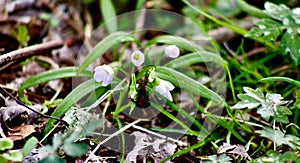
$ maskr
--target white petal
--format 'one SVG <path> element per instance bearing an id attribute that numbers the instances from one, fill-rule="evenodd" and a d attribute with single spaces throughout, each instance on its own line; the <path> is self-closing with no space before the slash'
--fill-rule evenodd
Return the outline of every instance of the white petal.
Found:
<path id="1" fill-rule="evenodd" d="M 102 86 L 106 86 L 110 84 L 113 78 L 114 71 L 113 70 L 110 66 L 106 65 L 101 65 L 103 66 L 97 66 L 94 70 L 94 77 L 95 81 L 100 82 L 102 81 Z"/>
<path id="2" fill-rule="evenodd" d="M 103 66 L 102 64 L 103 69 L 105 70 L 107 74 L 113 75 L 114 73 L 113 69 L 109 66 L 104 64 Z"/>
<path id="3" fill-rule="evenodd" d="M 131 54 L 131 61 L 135 66 L 139 66 L 143 64 L 144 62 L 144 55 L 141 51 L 137 50 L 135 51 Z"/>
<path id="4" fill-rule="evenodd" d="M 168 91 L 167 91 L 165 95 L 165 96 L 168 100 L 173 101 L 171 93 Z"/>
<path id="5" fill-rule="evenodd" d="M 167 90 L 172 91 L 175 87 L 168 81 L 160 79 L 161 84 L 165 86 L 163 87 L 166 87 Z"/>
<path id="6" fill-rule="evenodd" d="M 173 101 L 172 96 L 170 92 L 172 90 L 175 88 L 170 82 L 160 79 L 159 81 L 159 85 L 158 85 L 154 87 L 155 91 L 159 93 L 161 95 L 168 99 L 168 100 Z"/>
<path id="7" fill-rule="evenodd" d="M 98 82 L 99 82 L 103 81 L 103 77 L 104 78 L 106 74 L 102 67 L 103 66 L 99 66 L 95 68 L 94 71 L 95 71 L 94 75 L 94 79 Z"/>
<path id="8" fill-rule="evenodd" d="M 156 92 L 160 93 L 159 94 L 164 96 L 164 94 L 166 91 L 165 87 L 163 87 L 160 83 L 157 87 L 156 85 L 155 88 L 154 88 Z"/>
<path id="9" fill-rule="evenodd" d="M 102 83 L 102 86 L 106 86 L 110 84 L 113 78 L 113 76 L 109 75 L 107 75 L 106 78 L 105 77 Z"/>
<path id="10" fill-rule="evenodd" d="M 175 45 L 170 45 L 166 47 L 164 52 L 165 52 L 166 55 L 172 58 L 174 58 L 178 57 L 180 52 L 178 47 Z"/>

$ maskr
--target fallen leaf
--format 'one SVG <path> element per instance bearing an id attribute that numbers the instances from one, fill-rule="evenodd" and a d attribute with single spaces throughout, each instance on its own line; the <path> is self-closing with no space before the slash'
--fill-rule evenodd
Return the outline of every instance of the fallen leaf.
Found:
<path id="1" fill-rule="evenodd" d="M 33 133 L 37 131 L 35 131 L 35 126 L 33 125 L 20 125 L 22 126 L 17 126 L 12 128 L 12 129 L 17 132 L 9 132 L 8 134 L 8 138 L 12 139 L 14 141 L 20 140 L 24 139 Z"/>
<path id="2" fill-rule="evenodd" d="M 251 159 L 247 152 L 245 147 L 241 145 L 232 145 L 227 143 L 223 143 L 223 145 L 219 147 L 217 153 L 220 154 L 226 153 L 229 154 L 235 154 L 239 155 L 248 160 L 252 160 Z"/>

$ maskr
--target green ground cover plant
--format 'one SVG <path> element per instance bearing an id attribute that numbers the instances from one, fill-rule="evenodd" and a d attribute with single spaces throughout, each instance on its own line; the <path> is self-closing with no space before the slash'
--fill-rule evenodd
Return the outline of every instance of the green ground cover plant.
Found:
<path id="1" fill-rule="evenodd" d="M 173 162 L 204 162 L 215 163 L 240 162 L 267 163 L 293 162 L 300 163 L 300 135 L 299 131 L 300 99 L 299 65 L 300 61 L 300 8 L 292 6 L 288 2 L 264 1 L 263 9 L 253 6 L 242 0 L 234 0 L 236 5 L 232 12 L 227 11 L 230 1 L 208 1 L 206 6 L 198 5 L 186 0 L 180 0 L 183 28 L 172 27 L 174 21 L 171 16 L 165 19 L 161 16 L 153 19 L 155 25 L 167 29 L 151 35 L 153 31 L 152 26 L 141 28 L 138 23 L 143 19 L 143 10 L 146 4 L 155 6 L 154 1 L 138 0 L 133 7 L 136 11 L 130 17 L 138 24 L 126 24 L 126 13 L 118 18 L 119 7 L 113 0 L 85 1 L 85 4 L 98 4 L 103 25 L 97 29 L 106 34 L 92 46 L 83 59 L 77 58 L 79 63 L 42 72 L 32 76 L 23 81 L 18 88 L 17 93 L 22 105 L 33 106 L 34 102 L 28 93 L 41 85 L 54 81 L 71 79 L 72 88 L 62 97 L 56 94 L 51 98 L 43 101 L 41 108 L 43 114 L 49 115 L 42 128 L 43 137 L 30 136 L 22 147 L 22 154 L 12 151 L 14 144 L 10 139 L 0 138 L 0 159 L 7 161 L 23 161 L 32 156 L 33 151 L 37 149 L 40 162 L 73 162 L 77 160 L 84 162 Z M 219 42 L 209 32 L 217 28 L 234 33 L 236 38 Z M 26 38 L 28 34 L 27 28 L 19 24 L 16 38 L 23 46 L 27 46 Z M 237 17 L 243 17 L 243 15 L 251 16 L 254 20 L 253 26 L 246 28 L 239 26 Z M 43 18 L 50 22 L 58 19 L 44 14 Z M 176 5 L 174 1 L 163 1 L 167 4 Z M 130 26 L 131 31 L 125 30 L 122 26 Z M 51 28 L 57 28 L 60 24 L 56 22 Z M 9 113 L 1 111 L 2 118 Z M 5 119 L 1 124 L 9 126 Z M 201 31 L 197 33 L 189 28 Z M 152 16 L 158 11 L 151 11 Z M 162 6 L 163 2 L 155 1 Z M 88 45 L 87 40 L 83 46 Z M 29 62 L 34 61 L 32 57 Z"/>

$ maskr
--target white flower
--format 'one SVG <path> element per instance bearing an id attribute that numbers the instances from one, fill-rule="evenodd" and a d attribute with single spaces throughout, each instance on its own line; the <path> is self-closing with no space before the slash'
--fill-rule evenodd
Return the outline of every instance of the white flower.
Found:
<path id="1" fill-rule="evenodd" d="M 95 74 L 94 72 L 94 78 L 97 82 L 101 82 L 102 80 L 102 86 L 106 86 L 110 84 L 113 78 L 114 71 L 113 70 L 110 66 L 103 64 L 105 65 L 99 66 L 97 66 L 94 70 Z"/>
<path id="2" fill-rule="evenodd" d="M 170 45 L 166 47 L 164 51 L 166 55 L 172 58 L 174 58 L 178 57 L 180 52 L 178 47 L 175 45 Z"/>
<path id="3" fill-rule="evenodd" d="M 131 61 L 135 66 L 139 66 L 143 64 L 144 62 L 144 55 L 141 51 L 137 50 L 135 51 L 131 54 Z"/>
<path id="4" fill-rule="evenodd" d="M 175 88 L 169 81 L 164 81 L 166 80 L 159 79 L 159 83 L 158 85 L 154 87 L 155 91 L 159 93 L 161 95 L 167 98 L 168 100 L 173 101 L 172 96 L 170 92 L 171 91 Z"/>

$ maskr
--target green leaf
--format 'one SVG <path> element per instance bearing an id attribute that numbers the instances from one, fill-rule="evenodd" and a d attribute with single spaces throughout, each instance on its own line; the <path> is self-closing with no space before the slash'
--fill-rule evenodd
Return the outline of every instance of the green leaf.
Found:
<path id="1" fill-rule="evenodd" d="M 207 159 L 202 162 L 204 163 L 231 163 L 232 161 L 232 159 L 228 156 L 226 154 L 222 154 L 219 156 L 214 155 L 208 156 L 208 157 Z"/>
<path id="2" fill-rule="evenodd" d="M 83 155 L 87 153 L 88 149 L 88 146 L 86 144 L 82 143 L 64 143 L 63 145 L 63 149 L 66 153 L 69 156 L 74 157 L 78 157 Z"/>
<path id="3" fill-rule="evenodd" d="M 8 160 L 6 159 L 1 155 L 0 156 L 0 162 L 3 163 L 8 163 Z"/>
<path id="4" fill-rule="evenodd" d="M 102 56 L 107 50 L 111 48 L 117 44 L 121 42 L 130 42 L 134 41 L 134 39 L 129 33 L 123 32 L 116 32 L 109 35 L 99 42 L 89 53 L 86 57 L 85 59 L 80 66 L 78 70 L 78 74 L 83 73 L 81 72 L 85 69 L 98 58 Z"/>
<path id="5" fill-rule="evenodd" d="M 52 70 L 50 70 L 46 72 L 41 73 L 27 79 L 22 83 L 21 84 L 18 90 L 18 94 L 20 99 L 29 103 L 24 96 L 23 90 L 39 84 L 40 84 L 54 80 L 63 79 L 61 78 L 78 77 L 82 77 L 91 78 L 93 74 L 92 73 L 91 71 L 85 70 L 80 74 L 77 74 L 77 72 L 78 68 L 72 67 L 63 67 L 63 68 Z"/>
<path id="6" fill-rule="evenodd" d="M 163 36 L 158 36 L 151 40 L 147 42 L 146 46 L 149 46 L 156 43 L 162 43 L 166 44 L 175 45 L 180 49 L 189 51 L 194 52 L 202 52 L 204 51 L 200 46 L 181 37 L 170 35 L 161 35 Z"/>
<path id="7" fill-rule="evenodd" d="M 246 93 L 248 95 L 259 101 L 263 101 L 264 97 L 264 95 L 262 91 L 258 88 L 255 90 L 254 90 L 251 88 L 247 87 L 243 87 L 243 89 Z"/>
<path id="8" fill-rule="evenodd" d="M 102 15 L 104 19 L 104 24 L 109 32 L 110 34 L 117 31 L 117 24 L 116 13 L 115 8 L 111 0 L 99 0 L 101 5 L 101 9 Z"/>
<path id="9" fill-rule="evenodd" d="M 209 99 L 220 104 L 221 104 L 225 105 L 226 103 L 222 97 L 216 93 L 206 87 L 199 82 L 175 70 L 165 67 L 156 67 L 155 72 L 156 70 L 156 75 L 160 78 L 168 81 L 175 85 L 175 86 L 186 89 L 186 90 Z"/>
<path id="10" fill-rule="evenodd" d="M 280 158 L 281 163 L 282 162 L 293 161 L 295 161 L 295 163 L 298 158 L 298 157 L 296 153 L 291 151 L 286 151 L 288 152 L 283 153 Z"/>
<path id="11" fill-rule="evenodd" d="M 269 139 L 276 143 L 277 146 L 280 146 L 284 144 L 288 145 L 292 148 L 296 150 L 300 150 L 300 138 L 297 137 L 293 135 L 284 135 L 281 131 L 275 130 L 271 128 L 267 127 L 266 127 L 262 130 L 257 130 L 256 133 L 259 133 L 261 136 Z"/>
<path id="12" fill-rule="evenodd" d="M 28 155 L 36 146 L 38 142 L 38 139 L 34 137 L 30 137 L 32 138 L 28 139 L 23 147 L 23 155 L 24 157 Z"/>
<path id="13" fill-rule="evenodd" d="M 14 143 L 13 142 L 11 139 L 7 138 L 0 138 L 0 151 L 2 151 L 13 148 Z"/>
<path id="14" fill-rule="evenodd" d="M 27 46 L 28 30 L 26 26 L 22 25 L 19 24 L 17 28 L 17 33 L 16 37 L 17 39 L 20 43 L 21 44 L 25 46 Z"/>
<path id="15" fill-rule="evenodd" d="M 284 81 L 292 84 L 299 88 L 300 88 L 300 82 L 296 80 L 290 78 L 284 77 L 266 77 L 268 78 L 264 78 L 258 81 L 261 82 L 265 82 L 280 81 Z"/>
<path id="16" fill-rule="evenodd" d="M 83 77 L 90 78 L 94 75 L 93 74 L 91 71 L 87 70 L 83 71 L 82 73 L 78 75 L 77 72 L 78 68 L 74 67 L 63 67 L 63 68 L 52 70 L 38 74 L 25 80 L 20 86 L 18 92 L 22 92 L 23 90 L 39 84 L 40 84 L 54 80 L 63 79 L 61 78 L 78 77 Z"/>
<path id="17" fill-rule="evenodd" d="M 53 154 L 49 156 L 40 161 L 40 163 L 65 163 L 66 161 L 62 159 L 55 154 Z"/>
<path id="18" fill-rule="evenodd" d="M 261 115 L 261 117 L 267 121 L 268 121 L 271 116 L 274 116 L 274 112 L 275 114 L 273 106 L 268 103 L 264 102 L 263 102 L 261 107 L 258 108 L 257 113 Z"/>
<path id="19" fill-rule="evenodd" d="M 242 100 L 242 101 L 239 102 L 233 106 L 231 107 L 234 109 L 241 109 L 246 108 L 250 109 L 257 108 L 261 103 L 259 101 L 252 97 L 246 94 L 238 94 L 238 98 Z"/>
<path id="20" fill-rule="evenodd" d="M 299 109 L 300 107 L 300 89 L 297 89 L 296 94 L 296 98 L 295 96 L 296 102 L 295 100 L 294 107 L 295 107 Z"/>
<path id="21" fill-rule="evenodd" d="M 288 108 L 283 106 L 277 106 L 277 110 L 278 114 L 283 115 L 292 115 L 292 111 Z"/>
<path id="22" fill-rule="evenodd" d="M 14 162 L 21 162 L 23 160 L 23 156 L 22 153 L 21 153 L 17 151 L 13 151 L 13 152 L 4 153 L 2 156 L 6 159 Z"/>
<path id="23" fill-rule="evenodd" d="M 199 134 L 191 129 L 184 123 L 175 117 L 170 113 L 163 108 L 159 105 L 155 103 L 151 102 L 150 101 L 151 106 L 152 106 L 157 109 L 157 110 L 165 115 L 169 118 L 171 119 L 179 125 L 186 130 L 191 134 L 195 136 L 199 136 Z"/>
<path id="24" fill-rule="evenodd" d="M 91 80 L 86 81 L 78 86 L 69 93 L 55 110 L 52 114 L 52 116 L 60 117 L 68 111 L 70 110 L 73 105 L 85 96 L 96 89 L 100 87 L 102 87 L 101 82 L 95 82 L 95 80 L 93 79 L 89 79 Z M 57 120 L 50 119 L 47 124 L 44 131 L 44 134 L 46 134 L 50 131 L 54 124 L 54 122 Z"/>
<path id="25" fill-rule="evenodd" d="M 300 9 L 298 6 L 296 9 L 295 7 L 292 11 L 292 17 L 294 20 L 296 24 L 300 25 L 300 11 L 299 13 Z"/>
<path id="26" fill-rule="evenodd" d="M 207 115 L 207 116 L 212 122 L 217 123 L 228 130 L 230 132 L 239 140 L 240 140 L 240 141 L 245 143 L 246 142 L 245 139 L 243 139 L 237 131 L 232 127 L 230 123 L 227 122 L 222 119 L 221 119 L 213 114 L 212 114 L 208 112 Z"/>
<path id="27" fill-rule="evenodd" d="M 297 65 L 300 63 L 300 41 L 298 37 L 297 31 L 288 31 L 291 29 L 288 29 L 286 33 L 283 36 L 280 43 L 281 48 L 284 54 L 287 55 L 289 54 L 292 59 L 293 63 Z"/>
<path id="28" fill-rule="evenodd" d="M 276 119 L 274 120 L 280 123 L 285 124 L 289 123 L 289 120 L 287 116 L 283 115 L 278 115 L 277 117 L 276 115 L 274 119 Z"/>
<path id="29" fill-rule="evenodd" d="M 286 5 L 282 4 L 278 5 L 268 2 L 266 2 L 264 8 L 265 6 L 265 8 L 264 12 L 268 15 L 272 17 L 274 19 L 283 21 L 285 19 L 289 17 L 290 17 L 291 13 L 291 11 Z"/>
<path id="30" fill-rule="evenodd" d="M 270 19 L 262 19 L 255 23 L 255 25 L 259 27 L 254 27 L 244 36 L 247 37 L 260 37 L 262 36 L 264 40 L 272 41 L 276 41 L 278 36 L 281 34 L 281 27 L 282 25 L 275 21 Z"/>
<path id="31" fill-rule="evenodd" d="M 193 64 L 209 62 L 214 62 L 222 65 L 226 64 L 226 60 L 225 62 L 220 56 L 215 54 L 215 53 L 204 51 L 200 51 L 198 52 L 190 53 L 172 60 L 164 65 L 164 66 L 175 69 L 176 68 L 181 68 L 187 66 L 193 65 Z"/>

